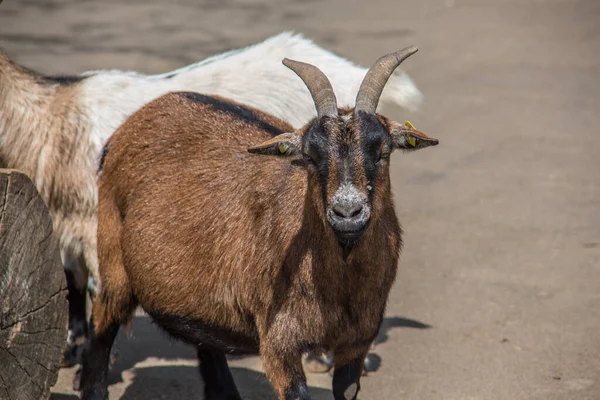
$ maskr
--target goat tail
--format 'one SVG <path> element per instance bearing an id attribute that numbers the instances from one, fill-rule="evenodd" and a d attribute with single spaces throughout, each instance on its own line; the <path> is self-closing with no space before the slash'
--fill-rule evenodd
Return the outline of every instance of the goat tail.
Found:
<path id="1" fill-rule="evenodd" d="M 97 334 L 115 324 L 125 325 L 129 323 L 137 305 L 123 261 L 121 242 L 122 222 L 120 213 L 114 201 L 114 197 L 110 190 L 108 194 L 101 190 L 99 198 L 98 219 L 98 251 L 99 271 L 101 283 L 99 292 L 94 301 L 92 315 L 95 330 Z"/>

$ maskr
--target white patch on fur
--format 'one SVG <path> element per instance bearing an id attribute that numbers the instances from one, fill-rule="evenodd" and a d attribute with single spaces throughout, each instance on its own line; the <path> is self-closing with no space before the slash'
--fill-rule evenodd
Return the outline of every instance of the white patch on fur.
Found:
<path id="1" fill-rule="evenodd" d="M 333 204 L 338 204 L 345 205 L 354 204 L 358 203 L 365 202 L 366 196 L 361 193 L 355 186 L 354 184 L 345 182 L 341 184 L 338 188 L 334 195 Z"/>
<path id="2" fill-rule="evenodd" d="M 360 216 L 361 216 L 360 220 L 356 222 L 364 223 L 370 216 L 370 208 L 366 200 L 367 200 L 366 196 L 359 191 L 352 183 L 346 183 L 341 184 L 335 193 L 332 201 L 332 205 L 338 204 L 342 206 L 347 206 L 359 203 L 363 204 L 363 211 Z"/>
<path id="3" fill-rule="evenodd" d="M 346 400 L 351 400 L 356 396 L 358 387 L 357 384 L 358 383 L 352 383 L 344 392 L 344 396 Z"/>
<path id="4" fill-rule="evenodd" d="M 73 331 L 69 329 L 68 331 L 67 342 L 68 344 L 72 344 L 73 342 Z"/>
<path id="5" fill-rule="evenodd" d="M 405 136 L 403 135 L 399 136 L 398 134 L 396 137 L 396 146 L 400 147 L 401 148 L 405 147 L 407 142 Z"/>
<path id="6" fill-rule="evenodd" d="M 98 285 L 93 275 L 91 273 L 88 278 L 87 285 L 87 289 L 93 299 L 97 295 L 99 291 L 99 289 Z"/>

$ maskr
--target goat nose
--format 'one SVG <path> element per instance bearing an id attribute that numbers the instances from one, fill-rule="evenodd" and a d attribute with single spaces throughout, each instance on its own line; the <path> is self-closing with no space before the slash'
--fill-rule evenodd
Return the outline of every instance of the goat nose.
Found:
<path id="1" fill-rule="evenodd" d="M 348 219 L 353 218 L 357 216 L 361 213 L 363 209 L 363 205 L 359 203 L 338 203 L 331 208 L 335 215 L 341 218 Z"/>

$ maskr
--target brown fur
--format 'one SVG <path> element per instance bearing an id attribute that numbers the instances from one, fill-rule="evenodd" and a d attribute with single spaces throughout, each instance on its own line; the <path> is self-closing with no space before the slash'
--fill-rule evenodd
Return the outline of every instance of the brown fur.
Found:
<path id="1" fill-rule="evenodd" d="M 234 83 L 236 79 L 229 79 L 229 85 L 217 84 L 210 79 L 210 74 L 239 76 L 234 58 L 225 57 L 215 59 L 224 67 L 202 72 L 203 68 L 184 69 L 171 75 L 148 77 L 142 75 L 112 71 L 98 71 L 70 77 L 46 77 L 18 65 L 0 50 L 0 165 L 22 170 L 32 178 L 51 212 L 55 231 L 58 235 L 70 291 L 70 331 L 65 366 L 76 361 L 76 346 L 70 345 L 85 334 L 85 313 L 77 312 L 85 309 L 85 294 L 81 297 L 89 270 L 91 278 L 89 289 L 93 292 L 101 284 L 98 274 L 96 251 L 97 197 L 96 172 L 102 146 L 113 131 L 135 110 L 151 99 L 170 90 L 186 88 L 208 93 L 233 93 L 237 99 L 250 104 L 257 104 L 295 123 L 313 114 L 305 98 L 306 92 L 299 82 L 287 82 L 289 75 L 270 72 L 268 59 L 278 58 L 277 51 L 290 52 L 323 59 L 325 65 L 330 64 L 338 79 L 349 80 L 339 93 L 343 103 L 348 104 L 354 96 L 363 70 L 325 51 L 298 36 L 283 35 L 267 48 L 269 57 L 254 56 L 261 62 L 253 63 L 256 77 L 261 77 L 273 86 L 284 81 L 299 96 L 288 96 L 289 91 L 279 95 L 252 80 L 240 78 L 241 86 Z M 407 79 L 392 84 L 393 90 L 388 91 L 388 101 L 409 105 L 406 94 L 416 90 Z M 264 61 L 267 69 L 255 68 Z M 202 75 L 207 79 L 193 79 Z M 272 93 L 276 101 L 265 93 Z"/>
<path id="2" fill-rule="evenodd" d="M 209 346 L 228 352 L 259 352 L 266 372 L 281 399 L 297 377 L 302 377 L 301 352 L 317 348 L 333 351 L 338 367 L 354 361 L 361 363 L 380 326 L 389 291 L 394 281 L 401 244 L 401 231 L 391 199 L 388 165 L 379 168 L 373 182 L 367 182 L 360 152 L 355 155 L 351 166 L 340 166 L 335 156 L 340 146 L 362 141 L 352 110 L 341 110 L 343 117 L 326 119 L 323 123 L 332 157 L 330 162 L 325 202 L 317 173 L 300 158 L 287 159 L 249 154 L 246 148 L 269 140 L 273 136 L 260 127 L 208 103 L 195 101 L 183 93 L 172 93 L 155 100 L 133 115 L 111 138 L 99 184 L 98 246 L 102 289 L 94 304 L 93 315 L 97 335 L 128 320 L 138 303 L 169 332 L 174 333 L 164 315 L 187 321 L 202 321 Z M 339 242 L 325 218 L 327 203 L 348 172 L 357 188 L 366 195 L 373 185 L 371 222 L 350 253 Z M 293 129 L 286 123 L 253 109 L 254 118 L 287 133 Z M 299 131 L 302 135 L 313 125 L 312 121 Z M 386 129 L 393 123 L 379 116 Z"/>

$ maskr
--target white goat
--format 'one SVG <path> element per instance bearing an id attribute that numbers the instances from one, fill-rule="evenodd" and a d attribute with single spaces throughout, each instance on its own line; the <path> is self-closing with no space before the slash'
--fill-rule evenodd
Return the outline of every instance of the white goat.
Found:
<path id="1" fill-rule="evenodd" d="M 22 170 L 31 177 L 50 210 L 60 246 L 70 288 L 75 286 L 80 290 L 85 286 L 89 272 L 93 281 L 99 284 L 96 253 L 97 169 L 103 146 L 115 130 L 132 114 L 148 102 L 168 92 L 184 90 L 222 96 L 256 108 L 290 123 L 296 128 L 316 115 L 310 93 L 294 73 L 280 64 L 283 58 L 299 59 L 317 66 L 330 78 L 340 106 L 352 105 L 367 70 L 322 48 L 299 34 L 284 32 L 252 46 L 223 53 L 186 67 L 164 74 L 150 76 L 138 73 L 113 70 L 92 71 L 70 77 L 45 77 L 19 66 L 0 51 L 0 156 L 5 166 Z M 420 103 L 421 94 L 406 74 L 398 72 L 390 80 L 382 97 L 383 102 L 413 109 Z M 78 337 L 70 320 L 70 344 Z M 70 289 L 70 315 L 76 302 Z"/>

